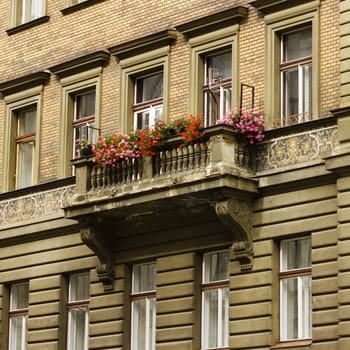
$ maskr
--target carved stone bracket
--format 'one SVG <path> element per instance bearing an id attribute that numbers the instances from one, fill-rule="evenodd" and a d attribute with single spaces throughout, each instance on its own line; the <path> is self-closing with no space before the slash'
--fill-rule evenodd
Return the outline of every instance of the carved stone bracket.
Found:
<path id="1" fill-rule="evenodd" d="M 114 260 L 113 245 L 102 230 L 101 230 L 100 226 L 92 225 L 80 230 L 81 240 L 96 254 L 100 261 L 100 265 L 98 265 L 96 269 L 98 278 L 103 284 L 105 291 L 113 290 L 114 284 Z"/>
<path id="2" fill-rule="evenodd" d="M 233 251 L 236 258 L 240 264 L 240 268 L 242 272 L 248 271 L 252 269 L 253 261 L 253 251 L 251 233 L 252 229 L 251 220 L 253 210 L 250 202 L 233 198 L 228 199 L 228 200 L 216 203 L 215 207 L 216 213 L 221 221 L 230 229 L 234 236 L 234 242 L 232 246 Z"/>

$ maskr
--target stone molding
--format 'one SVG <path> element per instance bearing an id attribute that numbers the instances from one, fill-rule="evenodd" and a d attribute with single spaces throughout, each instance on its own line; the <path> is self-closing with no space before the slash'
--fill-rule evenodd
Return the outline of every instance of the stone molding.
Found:
<path id="1" fill-rule="evenodd" d="M 44 85 L 50 78 L 50 73 L 46 71 L 40 71 L 38 72 L 21 77 L 8 81 L 0 83 L 0 93 L 5 96 L 18 92 L 32 88 L 40 85 Z"/>
<path id="2" fill-rule="evenodd" d="M 187 37 L 192 38 L 200 35 L 209 33 L 235 24 L 240 24 L 241 20 L 247 17 L 248 13 L 248 8 L 241 6 L 236 6 L 236 7 L 223 11 L 215 13 L 206 17 L 201 18 L 181 25 L 176 26 L 176 29 Z"/>
<path id="3" fill-rule="evenodd" d="M 120 61 L 121 60 L 154 50 L 170 45 L 177 37 L 176 31 L 173 29 L 168 29 L 163 31 L 152 34 L 145 37 L 138 38 L 134 40 L 117 45 L 108 49 L 112 55 L 117 57 Z"/>

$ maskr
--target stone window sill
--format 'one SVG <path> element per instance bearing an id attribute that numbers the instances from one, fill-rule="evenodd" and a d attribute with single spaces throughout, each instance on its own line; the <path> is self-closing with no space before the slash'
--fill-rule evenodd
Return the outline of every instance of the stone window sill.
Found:
<path id="1" fill-rule="evenodd" d="M 304 339 L 302 340 L 283 341 L 282 341 L 272 346 L 271 349 L 283 349 L 288 348 L 305 347 L 310 346 L 312 343 L 312 339 Z"/>
<path id="2" fill-rule="evenodd" d="M 43 16 L 33 20 L 19 25 L 8 29 L 7 31 L 6 29 L 7 34 L 10 35 L 23 31 L 38 25 L 49 21 L 50 16 Z"/>

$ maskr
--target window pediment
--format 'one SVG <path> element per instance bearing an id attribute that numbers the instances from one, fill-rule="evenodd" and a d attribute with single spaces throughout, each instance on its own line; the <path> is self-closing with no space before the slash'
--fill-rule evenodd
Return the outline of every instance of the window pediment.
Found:
<path id="1" fill-rule="evenodd" d="M 312 0 L 257 0 L 251 4 L 256 8 L 256 9 L 260 11 L 265 15 L 284 10 L 309 2 L 314 1 Z"/>
<path id="2" fill-rule="evenodd" d="M 0 92 L 5 96 L 18 92 L 20 92 L 37 86 L 42 85 L 47 82 L 50 78 L 50 73 L 45 71 L 41 71 L 35 73 L 14 79 L 0 84 Z"/>
<path id="3" fill-rule="evenodd" d="M 239 6 L 223 11 L 212 14 L 212 15 L 195 20 L 175 27 L 176 29 L 189 38 L 195 37 L 200 35 L 209 33 L 215 30 L 218 30 L 236 24 L 240 24 L 241 20 L 246 18 L 248 14 L 248 8 Z"/>
<path id="4" fill-rule="evenodd" d="M 108 49 L 112 55 L 116 56 L 119 60 L 127 58 L 157 49 L 158 49 L 171 44 L 176 39 L 177 35 L 175 30 L 171 29 L 166 30 L 152 34 L 148 36 L 140 38 L 124 43 L 115 46 Z"/>
<path id="5" fill-rule="evenodd" d="M 60 79 L 69 76 L 85 71 L 87 71 L 102 66 L 108 61 L 110 56 L 108 52 L 102 51 L 97 51 L 97 52 L 79 57 L 75 59 L 59 64 L 48 69 L 53 73 L 59 76 Z"/>

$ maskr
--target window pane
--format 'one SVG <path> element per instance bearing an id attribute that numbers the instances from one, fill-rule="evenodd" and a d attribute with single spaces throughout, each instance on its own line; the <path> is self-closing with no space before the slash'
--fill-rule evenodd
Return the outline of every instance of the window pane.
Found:
<path id="1" fill-rule="evenodd" d="M 226 52 L 220 53 L 212 55 L 208 55 L 206 58 L 207 72 L 207 79 L 208 83 L 232 77 L 232 54 L 230 50 Z"/>
<path id="2" fill-rule="evenodd" d="M 311 280 L 312 282 L 311 276 L 302 276 L 299 280 L 301 290 L 300 294 L 301 303 L 300 307 L 300 311 L 299 338 L 311 338 L 311 328 L 312 324 L 311 315 L 312 315 L 311 310 L 312 306 L 311 297 Z"/>
<path id="3" fill-rule="evenodd" d="M 27 316 L 22 315 L 20 316 L 14 316 L 10 318 L 10 323 L 9 350 L 25 350 L 26 348 L 26 330 Z"/>
<path id="4" fill-rule="evenodd" d="M 70 302 L 74 301 L 85 300 L 89 299 L 89 273 L 82 273 L 80 274 L 75 274 L 70 276 L 69 300 Z"/>
<path id="5" fill-rule="evenodd" d="M 284 34 L 282 39 L 283 41 L 283 62 L 287 62 L 293 60 L 298 59 L 312 55 L 312 27 L 308 27 L 301 30 L 286 34 Z"/>
<path id="6" fill-rule="evenodd" d="M 145 298 L 133 301 L 132 306 L 132 350 L 151 350 L 155 348 L 155 325 L 156 307 L 156 303 L 155 298 Z"/>
<path id="7" fill-rule="evenodd" d="M 132 349 L 135 350 L 141 349 L 145 343 L 146 339 L 145 340 L 146 334 L 145 330 L 146 326 L 146 299 L 147 298 L 135 301 L 134 300 L 132 305 L 133 309 L 132 318 L 132 330 L 133 334 L 132 341 Z"/>
<path id="8" fill-rule="evenodd" d="M 25 111 L 18 113 L 18 133 L 17 137 L 19 137 L 25 135 L 32 134 L 36 132 L 36 109 L 30 109 Z"/>
<path id="9" fill-rule="evenodd" d="M 24 282 L 24 283 L 13 284 L 11 287 L 10 308 L 11 311 L 28 308 L 29 287 L 29 283 L 28 282 Z"/>
<path id="10" fill-rule="evenodd" d="M 281 339 L 283 340 L 307 338 L 311 337 L 311 276 L 303 276 L 299 277 L 285 279 L 281 281 Z"/>
<path id="11" fill-rule="evenodd" d="M 31 0 L 30 20 L 41 17 L 43 14 L 43 0 Z"/>
<path id="12" fill-rule="evenodd" d="M 150 123 L 150 112 L 148 108 L 146 111 L 144 111 L 136 113 L 136 119 L 135 126 L 136 124 L 135 130 L 142 130 L 146 128 L 151 126 Z"/>
<path id="13" fill-rule="evenodd" d="M 95 90 L 84 93 L 80 94 L 79 94 L 75 96 L 76 111 L 74 120 L 77 120 L 95 115 L 95 107 L 96 95 Z"/>
<path id="14" fill-rule="evenodd" d="M 218 341 L 218 292 L 217 288 L 212 290 L 204 291 L 203 294 L 203 304 L 202 319 L 203 317 L 202 324 L 203 324 L 202 329 L 202 347 L 205 349 L 217 347 Z"/>
<path id="15" fill-rule="evenodd" d="M 229 332 L 229 288 L 220 288 L 203 291 L 202 330 L 202 346 L 204 349 L 228 346 Z"/>
<path id="16" fill-rule="evenodd" d="M 303 111 L 305 115 L 304 121 L 310 120 L 311 119 L 310 115 L 312 111 L 312 66 L 311 64 L 307 64 L 302 66 L 303 88 L 303 94 L 304 98 L 303 103 Z"/>
<path id="17" fill-rule="evenodd" d="M 17 182 L 16 187 L 19 188 L 30 186 L 33 184 L 33 172 L 34 150 L 34 142 L 24 142 L 18 144 L 18 149 L 17 172 Z"/>
<path id="18" fill-rule="evenodd" d="M 297 283 L 297 278 L 291 278 L 289 279 L 285 279 L 281 281 L 281 340 L 294 339 L 298 339 L 298 306 Z"/>
<path id="19" fill-rule="evenodd" d="M 310 238 L 306 238 L 302 239 L 282 241 L 281 244 L 281 251 L 282 255 L 281 260 L 281 271 L 291 270 L 294 269 L 302 268 L 311 266 L 311 242 Z"/>
<path id="20" fill-rule="evenodd" d="M 136 293 L 148 291 L 152 291 L 156 289 L 155 281 L 156 275 L 156 267 L 155 263 L 147 263 L 149 264 L 145 264 L 135 265 L 133 268 L 133 293 Z"/>
<path id="21" fill-rule="evenodd" d="M 69 338 L 68 345 L 69 350 L 87 350 L 87 338 L 88 312 L 87 307 L 76 307 L 78 308 L 73 308 L 69 310 L 69 323 L 68 327 L 69 331 L 68 340 Z"/>
<path id="22" fill-rule="evenodd" d="M 220 346 L 228 346 L 229 334 L 229 288 L 222 288 L 221 290 L 222 294 L 222 298 L 221 307 L 222 308 L 221 313 L 221 331 L 220 333 L 221 337 Z"/>
<path id="23" fill-rule="evenodd" d="M 298 108 L 298 71 L 297 67 L 283 72 L 283 90 L 284 102 L 283 100 L 284 106 L 284 115 L 287 116 L 293 116 L 293 115 L 297 116 L 299 111 Z M 287 124 L 293 124 L 292 122 Z"/>
<path id="24" fill-rule="evenodd" d="M 163 73 L 157 73 L 157 74 L 142 78 L 136 79 L 136 103 L 144 102 L 163 97 Z"/>
<path id="25" fill-rule="evenodd" d="M 218 252 L 205 254 L 203 259 L 204 263 L 204 283 L 225 280 L 229 278 L 228 264 L 229 262 L 229 251 L 221 251 L 223 252 Z"/>

